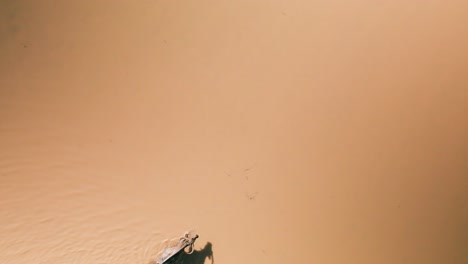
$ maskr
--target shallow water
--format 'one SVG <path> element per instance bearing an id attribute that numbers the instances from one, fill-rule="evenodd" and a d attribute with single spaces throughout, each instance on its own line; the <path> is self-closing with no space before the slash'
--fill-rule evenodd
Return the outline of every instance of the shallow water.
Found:
<path id="1" fill-rule="evenodd" d="M 331 1 L 113 1 L 24 1 L 0 0 L 0 264 L 32 263 L 154 263 L 163 241 L 181 236 L 187 229 L 198 232 L 194 264 L 202 264 L 210 251 L 217 264 L 252 263 L 467 263 L 467 215 L 468 99 L 467 78 L 468 42 L 466 1 L 433 1 L 425 3 L 357 1 L 346 3 Z"/>

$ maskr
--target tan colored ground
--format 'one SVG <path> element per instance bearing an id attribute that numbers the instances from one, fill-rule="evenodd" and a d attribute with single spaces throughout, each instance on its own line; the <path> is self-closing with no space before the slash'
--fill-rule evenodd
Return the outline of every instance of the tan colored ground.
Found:
<path id="1" fill-rule="evenodd" d="M 468 1 L 454 1 L 315 1 L 205 0 L 95 1 L 26 1 L 0 0 L 0 264 L 40 263 L 49 264 L 153 263 L 161 241 L 192 229 L 198 232 L 197 250 L 208 245 L 200 259 L 207 253 L 211 242 L 215 264 L 237 264 L 242 263 L 393 264 L 468 263 L 468 116 Z"/>

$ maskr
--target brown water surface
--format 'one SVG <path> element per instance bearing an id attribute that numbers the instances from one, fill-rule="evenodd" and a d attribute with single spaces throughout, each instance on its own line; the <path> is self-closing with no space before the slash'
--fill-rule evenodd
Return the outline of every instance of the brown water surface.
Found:
<path id="1" fill-rule="evenodd" d="M 162 241 L 182 235 L 184 231 L 195 230 L 200 236 L 196 244 L 198 264 L 212 251 L 216 264 L 273 263 L 373 263 L 468 263 L 468 63 L 468 2 L 460 0 L 438 1 L 352 1 L 298 0 L 272 1 L 250 0 L 225 1 L 183 0 L 104 1 L 0 0 L 0 264 L 38 263 L 57 264 L 126 263 L 154 263 Z"/>

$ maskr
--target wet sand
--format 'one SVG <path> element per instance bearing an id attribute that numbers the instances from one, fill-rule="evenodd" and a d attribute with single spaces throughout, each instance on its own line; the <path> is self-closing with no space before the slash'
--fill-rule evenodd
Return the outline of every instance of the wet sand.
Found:
<path id="1" fill-rule="evenodd" d="M 200 264 L 212 253 L 216 264 L 272 263 L 468 263 L 468 200 L 468 66 L 467 1 L 431 1 L 426 3 L 358 1 L 339 2 L 333 1 L 113 1 L 26 1 L 0 0 L 0 264 L 33 263 L 113 263 L 154 263 L 162 240 L 177 237 L 189 229 L 199 233 L 193 264 Z"/>

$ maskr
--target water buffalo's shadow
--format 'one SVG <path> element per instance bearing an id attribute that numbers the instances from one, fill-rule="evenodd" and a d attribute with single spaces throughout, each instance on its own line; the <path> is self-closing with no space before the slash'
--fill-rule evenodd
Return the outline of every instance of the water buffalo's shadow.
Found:
<path id="1" fill-rule="evenodd" d="M 192 254 L 188 254 L 184 252 L 181 254 L 180 259 L 179 258 L 181 264 L 205 264 L 205 260 L 208 258 L 212 262 L 209 264 L 214 264 L 214 260 L 212 248 L 212 244 L 209 242 L 207 242 L 203 249 L 199 250 L 194 250 Z"/>

